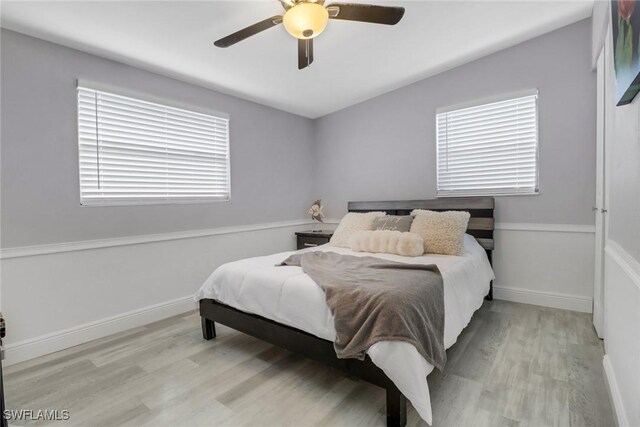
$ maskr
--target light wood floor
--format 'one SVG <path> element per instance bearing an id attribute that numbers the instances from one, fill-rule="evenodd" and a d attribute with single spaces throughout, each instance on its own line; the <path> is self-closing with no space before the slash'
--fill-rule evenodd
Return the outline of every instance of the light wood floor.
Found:
<path id="1" fill-rule="evenodd" d="M 337 372 L 218 324 L 218 338 L 210 342 L 202 341 L 198 314 L 190 313 L 9 367 L 4 374 L 8 409 L 69 409 L 71 420 L 51 425 L 120 426 L 290 425 L 384 425 L 384 392 L 376 387 L 349 379 Z M 596 337 L 587 314 L 498 301 L 486 302 L 449 352 L 446 370 L 429 375 L 435 426 L 613 426 L 614 422 L 603 376 L 602 362 L 602 343 Z M 425 425 L 410 407 L 409 426 Z"/>

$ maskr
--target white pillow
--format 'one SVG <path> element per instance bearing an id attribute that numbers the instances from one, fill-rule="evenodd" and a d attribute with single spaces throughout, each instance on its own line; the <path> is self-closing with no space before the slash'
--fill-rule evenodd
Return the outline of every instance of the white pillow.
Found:
<path id="1" fill-rule="evenodd" d="M 351 250 L 359 252 L 386 253 L 396 254 L 401 256 L 414 257 L 422 255 L 424 251 L 424 242 L 421 236 L 414 233 L 391 230 L 376 230 L 374 231 L 361 231 L 357 232 L 349 239 L 349 243 Z"/>
<path id="2" fill-rule="evenodd" d="M 373 229 L 373 222 L 376 217 L 386 216 L 386 212 L 376 212 L 358 213 L 350 212 L 343 217 L 331 238 L 330 242 L 333 246 L 349 248 L 349 239 L 356 231 L 367 231 Z"/>
<path id="3" fill-rule="evenodd" d="M 436 254 L 453 255 L 458 256 L 462 255 L 464 247 L 464 237 L 470 216 L 469 212 L 457 211 L 438 212 L 426 210 L 415 210 L 410 213 L 414 218 L 411 227 L 410 232 L 419 234 L 424 239 L 424 253 Z"/>

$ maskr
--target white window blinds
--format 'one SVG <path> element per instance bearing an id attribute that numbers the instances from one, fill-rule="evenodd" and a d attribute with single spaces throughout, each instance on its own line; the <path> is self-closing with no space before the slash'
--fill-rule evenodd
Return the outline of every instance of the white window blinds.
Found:
<path id="1" fill-rule="evenodd" d="M 80 187 L 82 205 L 106 205 L 228 200 L 230 196 L 229 131 L 229 118 L 163 105 L 79 86 L 77 90 Z"/>
<path id="2" fill-rule="evenodd" d="M 538 172 L 537 168 L 538 148 L 537 113 L 537 93 L 501 101 L 437 113 L 437 196 L 493 195 L 538 193 Z"/>

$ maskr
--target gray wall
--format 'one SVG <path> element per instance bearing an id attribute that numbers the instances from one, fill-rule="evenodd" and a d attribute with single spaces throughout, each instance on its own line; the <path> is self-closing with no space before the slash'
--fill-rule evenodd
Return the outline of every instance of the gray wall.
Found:
<path id="1" fill-rule="evenodd" d="M 497 213 L 498 221 L 514 222 L 591 224 L 595 182 L 595 76 L 591 69 L 590 21 L 586 20 L 314 121 L 2 29 L 1 44 L 2 101 L 1 158 L 1 247 L 14 247 L 277 221 L 305 218 L 307 206 L 313 197 L 323 197 L 328 217 L 339 217 L 345 212 L 347 200 L 423 198 L 435 197 L 435 108 L 536 87 L 540 93 L 540 196 L 499 197 Z M 232 195 L 230 203 L 217 203 L 115 207 L 81 207 L 79 203 L 77 155 L 75 82 L 79 77 L 229 113 L 231 117 Z M 612 231 L 625 236 L 615 226 Z"/>
<path id="2" fill-rule="evenodd" d="M 540 170 L 540 194 L 536 196 L 508 196 L 497 198 L 497 221 L 527 223 L 593 224 L 594 218 L 591 210 L 595 197 L 595 99 L 596 81 L 591 66 L 591 21 L 585 20 L 548 34 L 319 119 L 316 123 L 316 181 L 315 194 L 324 200 L 328 217 L 340 217 L 345 211 L 348 200 L 432 198 L 436 195 L 435 112 L 437 108 L 527 89 L 539 88 Z"/>
<path id="3" fill-rule="evenodd" d="M 2 184 L 1 247 L 13 247 L 236 225 L 279 221 L 304 218 L 311 200 L 313 125 L 311 120 L 239 99 L 13 32 L 2 30 L 1 39 L 1 176 Z M 79 203 L 76 122 L 76 79 L 85 79 L 148 93 L 152 95 L 229 113 L 231 118 L 231 202 L 117 207 L 81 207 Z"/>

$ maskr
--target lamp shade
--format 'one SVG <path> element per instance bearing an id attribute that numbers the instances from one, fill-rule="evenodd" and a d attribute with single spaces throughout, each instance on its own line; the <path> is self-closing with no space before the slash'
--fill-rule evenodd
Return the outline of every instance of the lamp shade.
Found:
<path id="1" fill-rule="evenodd" d="M 316 3 L 300 3 L 288 9 L 283 18 L 283 24 L 286 30 L 294 37 L 298 39 L 310 39 L 319 35 L 326 27 L 329 17 L 327 9 L 321 5 Z"/>

